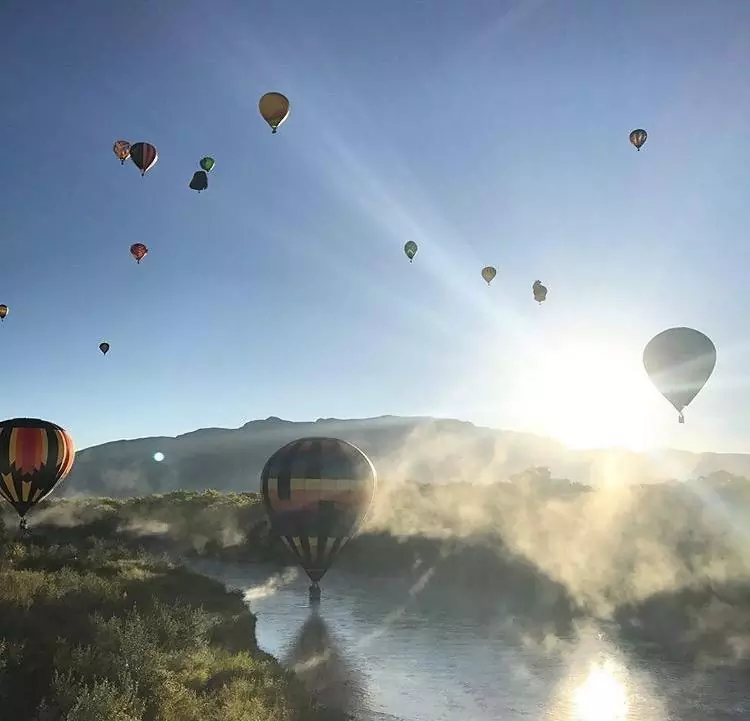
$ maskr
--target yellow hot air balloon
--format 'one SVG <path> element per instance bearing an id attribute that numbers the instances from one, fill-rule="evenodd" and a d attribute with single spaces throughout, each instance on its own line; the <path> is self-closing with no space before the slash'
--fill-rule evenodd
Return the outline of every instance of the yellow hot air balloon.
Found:
<path id="1" fill-rule="evenodd" d="M 0 321 L 4 320 L 7 315 L 9 311 L 8 305 L 2 304 L 0 306 Z"/>
<path id="2" fill-rule="evenodd" d="M 283 94 L 276 92 L 270 92 L 263 95 L 259 102 L 259 110 L 261 115 L 271 128 L 273 133 L 276 133 L 278 128 L 284 123 L 288 116 L 290 111 L 290 104 L 288 99 Z"/>
<path id="3" fill-rule="evenodd" d="M 496 268 L 491 266 L 487 266 L 482 269 L 481 274 L 482 278 L 487 282 L 488 286 L 495 277 L 497 273 Z"/>

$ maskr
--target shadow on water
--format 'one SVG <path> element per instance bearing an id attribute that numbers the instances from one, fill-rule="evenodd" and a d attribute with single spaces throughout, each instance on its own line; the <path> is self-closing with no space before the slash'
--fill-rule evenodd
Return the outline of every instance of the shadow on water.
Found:
<path id="1" fill-rule="evenodd" d="M 347 718 L 358 718 L 366 704 L 367 686 L 363 673 L 357 669 L 357 665 L 350 662 L 342 652 L 340 643 L 334 637 L 318 609 L 314 607 L 310 611 L 310 615 L 282 656 L 284 663 L 292 669 L 314 695 L 316 701 L 327 710 L 342 714 Z"/>

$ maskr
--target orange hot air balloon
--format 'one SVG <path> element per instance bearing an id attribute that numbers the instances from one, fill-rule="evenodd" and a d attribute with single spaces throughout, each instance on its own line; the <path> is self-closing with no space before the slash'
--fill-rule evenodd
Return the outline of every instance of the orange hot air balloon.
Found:
<path id="1" fill-rule="evenodd" d="M 50 494 L 59 483 L 67 476 L 73 465 L 75 453 L 74 443 L 71 437 L 62 427 L 44 420 L 29 418 L 17 418 L 0 421 L 0 494 L 11 504 L 22 519 L 22 528 L 25 527 L 24 516 L 32 507 Z"/>
<path id="2" fill-rule="evenodd" d="M 126 159 L 127 160 L 130 156 L 131 145 L 128 141 L 122 140 L 116 140 L 113 146 L 113 151 L 116 156 L 120 161 L 123 166 Z"/>
<path id="3" fill-rule="evenodd" d="M 106 355 L 110 348 L 110 344 L 107 342 L 103 342 L 99 344 L 99 348 L 102 353 L 102 354 Z"/>
<path id="4" fill-rule="evenodd" d="M 133 257 L 138 264 L 145 257 L 148 252 L 148 249 L 146 245 L 142 243 L 134 243 L 130 248 L 130 252 Z"/>
<path id="5" fill-rule="evenodd" d="M 4 320 L 6 316 L 7 316 L 9 311 L 8 306 L 4 304 L 0 304 L 0 321 Z"/>

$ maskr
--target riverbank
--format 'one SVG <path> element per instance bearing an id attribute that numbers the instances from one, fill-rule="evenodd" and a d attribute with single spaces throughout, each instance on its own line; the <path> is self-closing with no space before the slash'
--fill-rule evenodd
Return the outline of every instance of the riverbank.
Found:
<path id="1" fill-rule="evenodd" d="M 228 592 L 222 584 L 181 567 L 138 553 L 117 542 L 91 537 L 83 544 L 63 543 L 49 535 L 24 541 L 5 541 L 0 550 L 0 694 L 2 717 L 19 721 L 89 721 L 96 718 L 111 721 L 331 721 L 331 716 L 314 707 L 309 695 L 297 678 L 257 646 L 254 617 L 239 594 Z"/>
<path id="2" fill-rule="evenodd" d="M 380 504 L 391 520 L 385 528 L 381 518 L 350 542 L 336 562 L 336 570 L 357 577 L 401 577 L 411 579 L 426 597 L 459 590 L 492 615 L 500 613 L 529 637 L 570 636 L 581 622 L 592 621 L 615 626 L 620 638 L 664 659 L 701 664 L 750 665 L 750 567 L 745 545 L 715 504 L 708 507 L 682 488 L 662 487 L 579 493 L 550 499 L 503 488 L 446 486 L 406 492 Z M 129 499 L 83 498 L 44 502 L 30 517 L 34 537 L 48 543 L 93 549 L 98 539 L 115 540 L 133 553 L 151 552 L 173 560 L 202 558 L 219 562 L 266 565 L 269 575 L 295 563 L 285 547 L 271 535 L 258 493 L 180 492 Z M 746 506 L 744 495 L 726 499 L 736 507 Z M 10 535 L 18 522 L 6 515 Z"/>

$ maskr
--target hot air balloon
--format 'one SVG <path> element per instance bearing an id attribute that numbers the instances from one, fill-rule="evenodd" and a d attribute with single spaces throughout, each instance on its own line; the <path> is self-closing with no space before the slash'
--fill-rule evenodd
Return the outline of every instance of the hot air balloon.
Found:
<path id="1" fill-rule="evenodd" d="M 213 158 L 208 156 L 204 156 L 200 161 L 199 164 L 202 170 L 207 173 L 211 171 L 215 165 L 215 162 Z"/>
<path id="2" fill-rule="evenodd" d="M 272 129 L 272 133 L 276 133 L 278 128 L 283 124 L 289 115 L 290 107 L 289 101 L 283 94 L 276 92 L 270 92 L 263 95 L 259 102 L 259 110 L 261 115 Z"/>
<path id="3" fill-rule="evenodd" d="M 648 136 L 646 131 L 642 129 L 634 129 L 630 134 L 629 139 L 632 145 L 639 151 L 646 141 Z"/>
<path id="4" fill-rule="evenodd" d="M 148 249 L 146 245 L 142 243 L 133 243 L 130 248 L 130 253 L 139 265 L 141 260 L 145 257 L 148 252 Z"/>
<path id="5" fill-rule="evenodd" d="M 107 342 L 103 342 L 99 344 L 99 348 L 102 353 L 102 354 L 106 355 L 110 348 L 110 344 Z"/>
<path id="6" fill-rule="evenodd" d="M 123 140 L 116 140 L 113 146 L 113 151 L 122 164 L 130 157 L 131 147 L 130 142 Z"/>
<path id="7" fill-rule="evenodd" d="M 279 449 L 267 460 L 261 475 L 261 492 L 272 531 L 284 541 L 312 582 L 311 599 L 320 592 L 318 583 L 342 548 L 355 533 L 366 515 L 372 500 L 377 483 L 375 469 L 366 455 L 351 443 L 336 438 L 308 437 L 292 441 Z"/>
<path id="8" fill-rule="evenodd" d="M 206 171 L 200 170 L 195 172 L 192 179 L 189 184 L 190 189 L 200 192 L 208 188 L 208 177 Z"/>
<path id="9" fill-rule="evenodd" d="M 532 287 L 534 298 L 540 305 L 546 298 L 548 290 L 541 282 L 540 280 L 536 280 Z"/>
<path id="10" fill-rule="evenodd" d="M 8 306 L 4 304 L 0 304 L 0 321 L 3 321 L 8 314 L 9 310 Z"/>
<path id="11" fill-rule="evenodd" d="M 482 278 L 487 282 L 488 286 L 495 277 L 497 273 L 496 268 L 491 266 L 487 266 L 482 269 L 481 274 Z"/>
<path id="12" fill-rule="evenodd" d="M 130 157 L 133 162 L 141 171 L 142 177 L 158 162 L 158 153 L 155 146 L 146 142 L 139 142 L 134 144 L 130 148 Z"/>
<path id="13" fill-rule="evenodd" d="M 64 479 L 72 468 L 75 452 L 73 440 L 65 430 L 56 424 L 44 420 L 28 418 L 16 418 L 0 422 L 0 493 L 14 508 L 20 517 L 22 531 L 26 526 L 24 517 L 32 507 L 51 493 L 60 481 Z"/>
<path id="14" fill-rule="evenodd" d="M 410 262 L 412 262 L 418 251 L 418 245 L 413 241 L 408 241 L 404 246 L 404 251 L 406 255 Z"/>
<path id="15" fill-rule="evenodd" d="M 691 328 L 678 327 L 663 331 L 650 340 L 643 351 L 643 363 L 648 376 L 659 391 L 677 409 L 679 422 L 684 423 L 683 411 L 699 393 L 713 372 L 716 362 L 716 349 L 712 341 L 704 334 Z"/>

